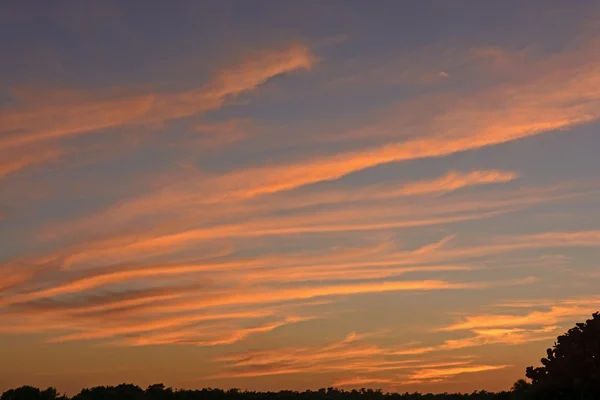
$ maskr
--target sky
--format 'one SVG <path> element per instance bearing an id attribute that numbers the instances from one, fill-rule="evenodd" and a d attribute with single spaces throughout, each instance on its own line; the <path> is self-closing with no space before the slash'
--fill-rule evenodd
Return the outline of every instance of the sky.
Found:
<path id="1" fill-rule="evenodd" d="M 75 394 L 83 387 L 129 382 L 142 386 L 160 382 L 175 388 L 211 387 L 268 390 L 334 387 L 433 392 L 509 389 L 529 365 L 536 365 L 557 336 L 600 309 L 600 174 L 600 2 L 542 0 L 304 1 L 38 1 L 0 2 L 0 372 L 0 391 L 27 384 Z"/>

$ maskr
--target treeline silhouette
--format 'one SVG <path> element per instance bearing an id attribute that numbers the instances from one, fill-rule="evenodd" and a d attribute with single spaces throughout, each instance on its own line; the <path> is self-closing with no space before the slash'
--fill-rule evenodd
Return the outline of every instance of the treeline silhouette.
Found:
<path id="1" fill-rule="evenodd" d="M 380 390 L 367 389 L 353 390 L 343 390 L 334 388 L 320 389 L 315 391 L 307 390 L 302 392 L 285 390 L 274 392 L 243 391 L 236 389 L 225 390 L 209 388 L 198 390 L 191 390 L 166 388 L 163 384 L 157 384 L 151 385 L 145 390 L 133 384 L 123 384 L 116 386 L 101 386 L 85 389 L 71 398 L 57 393 L 56 389 L 51 387 L 43 390 L 28 386 L 10 390 L 4 393 L 0 400 L 378 400 L 413 400 L 417 399 L 454 400 L 464 399 L 477 400 L 491 399 L 502 400 L 512 399 L 511 392 L 492 393 L 484 390 L 466 394 L 456 394 L 384 393 Z"/>
<path id="2" fill-rule="evenodd" d="M 542 358 L 540 367 L 529 366 L 526 370 L 526 376 L 531 382 L 522 379 L 516 382 L 510 391 L 495 392 L 477 391 L 470 393 L 443 394 L 399 393 L 384 393 L 380 390 L 367 389 L 353 390 L 342 390 L 334 388 L 320 389 L 316 391 L 307 390 L 302 392 L 285 390 L 277 392 L 242 391 L 238 389 L 225 390 L 208 388 L 199 390 L 173 389 L 162 384 L 153 384 L 144 389 L 132 384 L 123 384 L 116 386 L 101 386 L 84 389 L 73 397 L 60 394 L 53 386 L 43 390 L 30 386 L 11 389 L 3 393 L 0 400 L 418 400 L 458 400 L 462 399 L 479 400 L 600 400 L 600 313 L 596 312 L 589 321 L 578 323 L 565 334 L 558 337 L 553 347 L 547 350 L 546 357 Z"/>

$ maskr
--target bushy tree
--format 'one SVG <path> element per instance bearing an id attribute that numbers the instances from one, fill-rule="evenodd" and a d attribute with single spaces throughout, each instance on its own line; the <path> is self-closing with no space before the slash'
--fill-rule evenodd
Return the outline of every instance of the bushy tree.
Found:
<path id="1" fill-rule="evenodd" d="M 43 390 L 30 386 L 23 386 L 18 388 L 9 390 L 5 392 L 0 396 L 0 400 L 51 400 L 66 399 L 66 397 L 58 394 L 56 388 L 52 387 L 48 387 L 47 389 Z"/>
<path id="2" fill-rule="evenodd" d="M 556 399 L 583 400 L 600 399 L 600 313 L 596 312 L 590 319 L 583 323 L 578 323 L 565 334 L 558 337 L 553 347 L 547 350 L 547 356 L 541 359 L 542 366 L 536 367 L 531 366 L 526 369 L 526 375 L 532 383 L 530 392 L 533 398 L 548 400 Z"/>
<path id="3" fill-rule="evenodd" d="M 169 400 L 173 398 L 173 391 L 171 387 L 166 388 L 164 384 L 161 383 L 157 384 L 153 384 L 148 387 L 145 392 L 145 398 L 148 400 Z"/>

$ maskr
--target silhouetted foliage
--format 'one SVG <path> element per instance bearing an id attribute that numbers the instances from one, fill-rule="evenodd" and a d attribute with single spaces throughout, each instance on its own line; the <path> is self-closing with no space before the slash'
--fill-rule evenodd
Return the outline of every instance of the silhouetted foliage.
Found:
<path id="1" fill-rule="evenodd" d="M 559 336 L 554 344 L 553 348 L 547 349 L 547 356 L 541 359 L 542 366 L 535 368 L 531 366 L 526 369 L 526 376 L 532 381 L 531 386 L 527 391 L 531 394 L 530 398 L 549 400 L 558 399 L 591 400 L 600 398 L 600 313 L 596 312 L 590 319 L 583 323 L 578 323 L 564 335 Z"/>
<path id="2" fill-rule="evenodd" d="M 152 384 L 145 391 L 137 386 L 129 384 L 123 384 L 116 386 L 101 386 L 84 389 L 70 399 L 64 396 L 58 396 L 53 387 L 42 392 L 38 389 L 27 386 L 5 392 L 0 400 L 50 400 L 54 399 L 67 400 L 430 400 L 510 400 L 511 392 L 494 393 L 485 391 L 477 391 L 467 394 L 458 393 L 454 394 L 384 393 L 380 390 L 368 389 L 353 390 L 347 391 L 334 388 L 325 388 L 314 391 L 308 390 L 303 392 L 286 390 L 275 392 L 242 391 L 238 389 L 230 389 L 226 391 L 218 389 L 187 390 L 183 389 L 175 390 L 166 387 L 162 384 Z M 41 397 L 40 393 L 45 393 L 50 389 L 54 391 L 54 397 Z"/>
<path id="3" fill-rule="evenodd" d="M 165 388 L 165 385 L 161 383 L 157 384 L 149 385 L 145 392 L 145 398 L 148 400 L 170 400 L 174 398 L 174 393 L 172 388 Z"/>
<path id="4" fill-rule="evenodd" d="M 11 389 L 3 393 L 0 400 L 64 400 L 67 398 L 58 394 L 57 390 L 53 387 L 48 387 L 47 389 L 43 390 L 30 386 L 23 386 L 16 389 Z"/>

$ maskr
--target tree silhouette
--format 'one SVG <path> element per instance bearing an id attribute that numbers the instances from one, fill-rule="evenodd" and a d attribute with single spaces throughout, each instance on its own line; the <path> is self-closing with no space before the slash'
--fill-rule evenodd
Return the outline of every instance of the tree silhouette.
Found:
<path id="1" fill-rule="evenodd" d="M 164 384 L 160 383 L 158 384 L 153 384 L 148 387 L 145 392 L 145 398 L 148 400 L 169 400 L 173 398 L 173 388 L 166 388 Z"/>
<path id="2" fill-rule="evenodd" d="M 162 384 L 152 384 L 145 391 L 137 386 L 129 384 L 122 384 L 117 386 L 101 386 L 82 389 L 81 392 L 72 397 L 71 400 L 119 400 L 123 399 L 168 400 L 439 400 L 510 400 L 511 392 L 505 392 L 492 393 L 484 390 L 470 393 L 439 394 L 403 393 L 384 393 L 380 390 L 362 388 L 349 391 L 333 388 L 324 388 L 314 391 L 310 390 L 302 391 L 283 390 L 278 392 L 267 392 L 245 391 L 234 389 L 225 390 L 208 388 L 197 390 L 173 389 L 167 388 Z M 53 394 L 57 392 L 48 389 L 43 391 L 33 387 L 27 386 L 21 388 L 8 390 L 2 395 L 0 400 L 47 400 L 41 393 Z M 66 396 L 59 396 L 54 399 L 69 400 Z"/>
<path id="3" fill-rule="evenodd" d="M 554 344 L 553 348 L 547 349 L 547 357 L 540 360 L 543 366 L 535 368 L 531 366 L 526 369 L 526 375 L 532 382 L 532 393 L 537 394 L 534 398 L 553 399 L 568 399 L 579 400 L 596 399 L 600 398 L 600 313 L 596 312 L 591 318 L 584 323 L 578 323 L 564 335 L 559 336 Z"/>
<path id="4" fill-rule="evenodd" d="M 30 386 L 23 386 L 18 388 L 9 390 L 5 392 L 0 396 L 0 400 L 64 400 L 67 398 L 58 394 L 57 390 L 53 387 L 48 387 L 47 389 L 43 390 Z"/>

